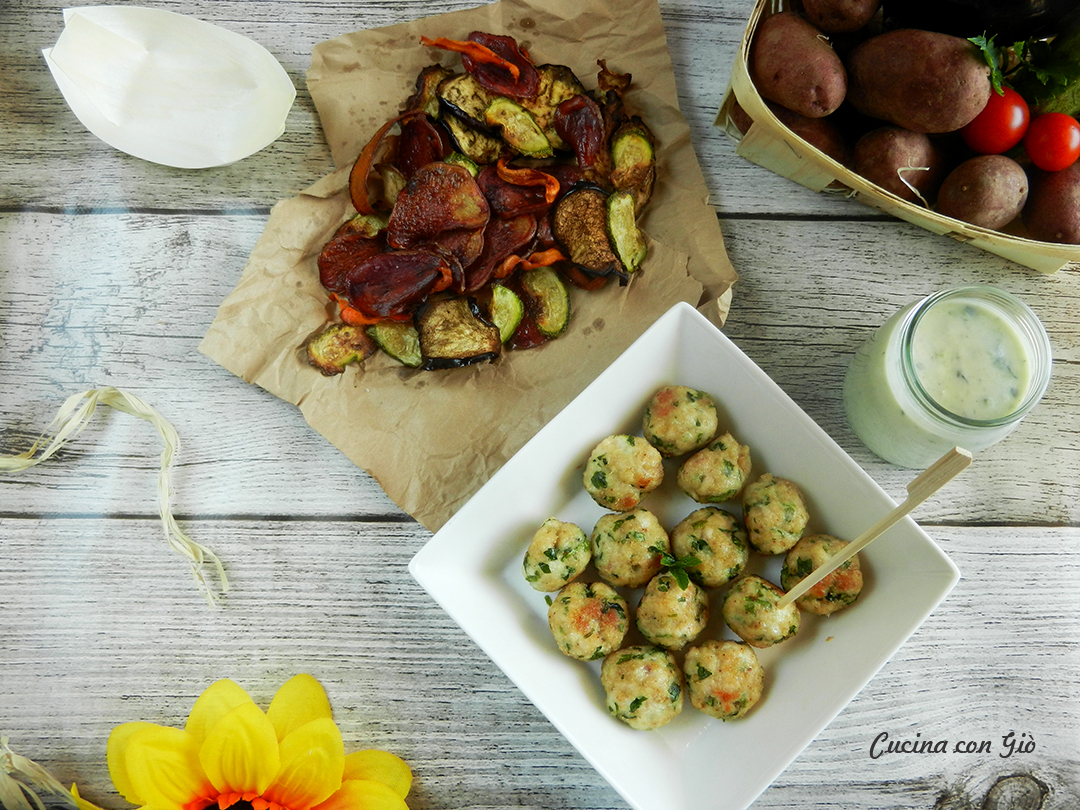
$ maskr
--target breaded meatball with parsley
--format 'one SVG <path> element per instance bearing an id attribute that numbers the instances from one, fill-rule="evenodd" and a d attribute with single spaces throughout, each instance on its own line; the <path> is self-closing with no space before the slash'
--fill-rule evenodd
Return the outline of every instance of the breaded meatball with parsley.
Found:
<path id="1" fill-rule="evenodd" d="M 592 451 L 586 464 L 583 476 L 584 486 L 596 503 L 613 511 L 624 512 L 634 509 L 646 495 L 659 486 L 663 478 L 662 456 L 655 448 L 642 438 L 629 435 L 613 435 L 602 440 Z"/>
<path id="2" fill-rule="evenodd" d="M 671 572 L 661 572 L 650 580 L 640 598 L 635 614 L 636 627 L 650 643 L 675 651 L 679 650 L 699 636 L 709 621 L 709 601 L 705 591 L 692 581 L 684 577 L 686 588 L 682 587 L 676 577 Z"/>
<path id="3" fill-rule="evenodd" d="M 678 456 L 703 448 L 714 436 L 718 426 L 717 409 L 711 396 L 704 392 L 680 385 L 661 387 L 650 399 L 646 406 L 642 424 L 644 437 L 666 457 Z"/>
<path id="4" fill-rule="evenodd" d="M 857 553 L 813 586 L 794 602 L 802 609 L 818 615 L 828 615 L 855 602 L 860 594 L 863 586 L 863 577 Z M 827 560 L 848 545 L 847 541 L 825 534 L 804 536 L 788 553 L 781 570 L 781 585 L 786 590 L 790 590 Z"/>
<path id="5" fill-rule="evenodd" d="M 731 630 L 748 644 L 757 648 L 766 648 L 781 642 L 796 635 L 800 626 L 800 615 L 798 607 L 793 603 L 781 608 L 776 604 L 784 594 L 779 587 L 757 575 L 744 575 L 735 581 L 726 593 L 722 603 L 722 613 L 726 623 Z"/>
<path id="6" fill-rule="evenodd" d="M 595 525 L 590 538 L 593 563 L 601 579 L 612 585 L 634 588 L 644 586 L 662 567 L 662 553 L 671 551 L 668 534 L 654 514 L 643 508 L 638 508 L 626 513 L 609 513 L 602 516 Z"/>
<path id="7" fill-rule="evenodd" d="M 683 674 L 671 653 L 659 647 L 642 645 L 628 647 L 609 654 L 601 666 L 601 680 L 606 696 L 606 706 L 610 714 L 632 728 L 640 730 L 653 730 L 666 724 L 681 713 L 684 702 Z"/>
<path id="8" fill-rule="evenodd" d="M 555 592 L 581 574 L 591 560 L 591 544 L 588 535 L 577 525 L 554 518 L 548 518 L 536 531 L 524 556 L 523 563 L 523 573 L 526 580 L 535 590 L 543 592 Z"/>
<path id="9" fill-rule="evenodd" d="M 719 503 L 733 499 L 740 493 L 751 471 L 751 461 L 749 448 L 741 444 L 729 433 L 725 433 L 685 460 L 678 470 L 677 481 L 679 488 L 688 496 L 700 503 Z"/>
<path id="10" fill-rule="evenodd" d="M 549 627 L 561 652 L 573 658 L 585 661 L 599 660 L 621 646 L 629 625 L 628 604 L 613 588 L 602 582 L 589 583 L 576 581 L 568 584 L 553 598 L 548 611 Z"/>
<path id="11" fill-rule="evenodd" d="M 716 588 L 726 584 L 744 572 L 749 560 L 749 548 L 746 530 L 736 516 L 717 507 L 709 506 L 696 510 L 679 522 L 673 529 L 670 536 L 673 556 L 680 559 L 691 556 L 699 560 L 698 564 L 684 567 L 691 579 L 706 588 Z"/>
<path id="12" fill-rule="evenodd" d="M 752 648 L 746 644 L 728 640 L 709 640 L 688 649 L 684 658 L 683 669 L 691 705 L 703 712 L 724 721 L 742 718 L 760 699 L 764 686 L 764 670 Z"/>
<path id="13" fill-rule="evenodd" d="M 801 490 L 792 481 L 782 478 L 775 478 L 766 472 L 755 481 L 746 485 L 742 497 L 744 519 L 750 543 L 759 552 L 766 555 L 775 555 L 788 551 L 798 542 L 806 527 L 809 517 Z"/>

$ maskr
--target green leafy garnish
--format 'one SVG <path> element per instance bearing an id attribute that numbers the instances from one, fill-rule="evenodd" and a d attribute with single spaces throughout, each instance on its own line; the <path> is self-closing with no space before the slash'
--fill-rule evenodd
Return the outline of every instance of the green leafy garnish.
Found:
<path id="1" fill-rule="evenodd" d="M 666 550 L 654 545 L 649 550 L 660 555 L 661 564 L 666 571 L 671 574 L 681 589 L 686 590 L 689 585 L 689 576 L 685 568 L 701 565 L 701 560 L 693 555 L 686 555 L 680 558 L 676 558 Z"/>
<path id="2" fill-rule="evenodd" d="M 1003 84 L 1004 77 L 1001 66 L 1003 62 L 1002 54 L 995 44 L 993 35 L 988 38 L 984 35 L 968 38 L 979 50 L 991 71 L 990 79 L 995 90 L 999 95 L 1003 94 Z"/>

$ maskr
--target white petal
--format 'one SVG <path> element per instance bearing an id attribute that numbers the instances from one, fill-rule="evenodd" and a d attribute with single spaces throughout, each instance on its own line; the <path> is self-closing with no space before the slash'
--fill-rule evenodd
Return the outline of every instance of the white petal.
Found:
<path id="1" fill-rule="evenodd" d="M 295 87 L 277 60 L 263 47 L 241 35 L 197 19 L 165 10 L 128 6 L 90 6 L 64 10 L 66 27 L 53 47 L 42 52 L 58 86 L 75 115 L 92 133 L 117 149 L 152 162 L 183 168 L 201 168 L 229 164 L 260 150 L 280 137 L 295 96 Z"/>

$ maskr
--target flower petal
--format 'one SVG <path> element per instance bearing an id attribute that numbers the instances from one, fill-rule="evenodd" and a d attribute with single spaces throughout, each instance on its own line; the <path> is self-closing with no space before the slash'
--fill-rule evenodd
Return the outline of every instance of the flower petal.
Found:
<path id="1" fill-rule="evenodd" d="M 146 723 L 121 725 L 114 733 L 119 732 L 117 756 L 122 756 L 124 777 L 135 802 L 163 810 L 182 810 L 200 802 L 208 802 L 216 794 L 199 764 L 199 745 L 197 740 L 185 731 Z M 130 725 L 142 726 L 129 731 L 120 731 Z"/>
<path id="2" fill-rule="evenodd" d="M 224 715 L 239 705 L 253 702 L 245 690 L 230 679 L 222 679 L 209 686 L 196 701 L 189 715 L 185 729 L 199 740 L 204 740 L 211 729 Z"/>
<path id="3" fill-rule="evenodd" d="M 341 788 L 326 801 L 318 805 L 314 810 L 409 810 L 406 802 L 394 789 L 380 782 L 365 780 L 347 780 L 342 783 Z"/>
<path id="4" fill-rule="evenodd" d="M 371 749 L 353 752 L 345 756 L 345 764 L 343 780 L 366 780 L 380 782 L 394 789 L 403 799 L 407 797 L 412 783 L 412 772 L 407 763 L 399 757 L 387 751 Z"/>
<path id="5" fill-rule="evenodd" d="M 285 737 L 280 743 L 281 767 L 273 785 L 263 793 L 264 797 L 292 810 L 306 810 L 330 797 L 341 785 L 344 766 L 344 749 L 340 731 L 330 718 L 321 718 L 307 723 Z"/>
<path id="6" fill-rule="evenodd" d="M 280 765 L 278 742 L 272 725 L 263 712 L 253 703 L 249 702 L 237 706 L 222 717 L 209 732 L 199 751 L 199 759 L 210 781 L 218 793 L 238 793 L 253 792 L 259 795 L 272 783 Z"/>
<path id="7" fill-rule="evenodd" d="M 106 755 L 109 772 L 115 788 L 128 802 L 140 805 L 144 803 L 133 788 L 127 771 L 126 756 L 126 749 L 132 735 L 136 732 L 154 725 L 146 722 L 128 722 L 115 727 L 108 738 Z"/>
<path id="8" fill-rule="evenodd" d="M 267 711 L 267 715 L 273 724 L 279 741 L 284 739 L 288 734 L 313 720 L 332 717 L 331 707 L 324 688 L 314 677 L 308 674 L 298 674 L 285 683 L 275 695 Z"/>

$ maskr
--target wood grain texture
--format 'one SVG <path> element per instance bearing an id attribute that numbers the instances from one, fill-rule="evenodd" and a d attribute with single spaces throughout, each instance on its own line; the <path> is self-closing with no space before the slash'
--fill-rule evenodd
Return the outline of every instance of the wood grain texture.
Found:
<path id="1" fill-rule="evenodd" d="M 70 393 L 105 384 L 131 388 L 171 421 L 182 436 L 172 502 L 186 532 L 224 558 L 234 587 L 220 611 L 207 610 L 181 559 L 166 548 L 155 512 L 159 438 L 148 424 L 104 409 L 84 434 L 51 462 L 20 474 L 0 474 L 0 735 L 106 808 L 122 808 L 104 765 L 104 743 L 113 725 L 132 718 L 179 725 L 200 691 L 219 677 L 233 677 L 264 704 L 290 674 L 311 671 L 326 685 L 348 748 L 383 747 L 405 756 L 418 773 L 412 808 L 626 810 L 627 804 L 409 577 L 406 565 L 431 535 L 393 505 L 374 480 L 308 427 L 297 409 L 230 375 L 196 350 L 220 303 L 233 288 L 273 206 L 334 169 L 304 80 L 313 45 L 338 34 L 468 7 L 474 2 L 331 3 L 320 0 L 165 0 L 155 5 L 215 22 L 263 43 L 282 63 L 299 91 L 280 140 L 236 165 L 192 173 L 149 164 L 116 152 L 86 132 L 63 102 L 40 55 L 63 28 L 60 0 L 6 0 L 0 19 L 0 453 L 24 451 Z M 738 157 L 732 141 L 713 124 L 752 4 L 747 0 L 664 0 L 661 5 L 682 108 L 739 279 L 725 332 L 899 502 L 914 474 L 879 461 L 857 441 L 844 420 L 839 388 L 850 354 L 896 309 L 944 286 L 973 281 L 994 284 L 1022 297 L 1046 323 L 1054 349 L 1054 376 L 1044 401 L 1005 442 L 976 456 L 975 464 L 913 515 L 958 565 L 964 576 L 951 595 L 856 698 L 756 802 L 755 808 L 972 810 L 983 807 L 995 781 L 1018 773 L 1048 787 L 1047 810 L 1073 809 L 1080 800 L 1080 654 L 1074 640 L 1080 629 L 1080 291 L 1076 272 L 1044 275 L 880 214 L 852 200 L 811 192 Z M 870 755 L 882 732 L 892 740 L 948 740 L 947 753 Z M 1008 732 L 1033 738 L 1033 752 L 1000 757 Z M 991 752 L 952 751 L 957 741 L 989 742 Z"/>

